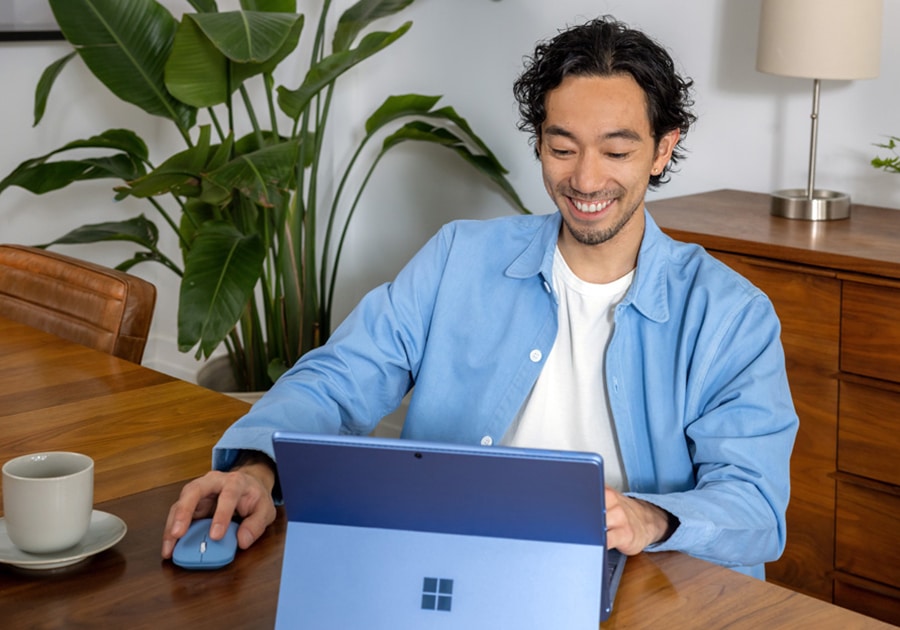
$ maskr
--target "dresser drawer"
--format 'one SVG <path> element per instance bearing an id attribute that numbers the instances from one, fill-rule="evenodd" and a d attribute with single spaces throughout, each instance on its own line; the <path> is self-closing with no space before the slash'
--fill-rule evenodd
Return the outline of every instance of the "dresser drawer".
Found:
<path id="1" fill-rule="evenodd" d="M 895 625 L 900 625 L 900 589 L 894 589 L 886 586 L 844 574 L 838 573 L 835 578 L 834 593 L 834 603 L 838 605 Z"/>
<path id="2" fill-rule="evenodd" d="M 896 494 L 897 490 L 886 487 L 888 491 L 884 491 L 874 484 L 858 484 L 842 479 L 837 483 L 836 536 L 835 565 L 837 569 L 900 589 L 900 495 Z"/>
<path id="3" fill-rule="evenodd" d="M 900 288 L 845 281 L 843 286 L 841 328 L 841 358 L 840 363 L 842 371 L 900 383 Z"/>
<path id="4" fill-rule="evenodd" d="M 900 486 L 900 387 L 892 390 L 869 386 L 853 382 L 841 381 L 840 386 L 838 433 L 838 470 Z"/>

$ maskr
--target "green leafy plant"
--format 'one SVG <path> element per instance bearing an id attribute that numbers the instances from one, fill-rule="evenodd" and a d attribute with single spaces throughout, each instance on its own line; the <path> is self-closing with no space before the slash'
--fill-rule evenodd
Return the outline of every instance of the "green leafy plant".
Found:
<path id="1" fill-rule="evenodd" d="M 411 94 L 389 96 L 365 121 L 361 140 L 338 176 L 320 161 L 338 77 L 391 45 L 409 31 L 411 21 L 390 32 L 363 32 L 377 19 L 395 15 L 414 0 L 359 0 L 343 13 L 333 30 L 329 53 L 326 32 L 331 0 L 313 3 L 319 7 L 308 66 L 294 89 L 276 84 L 272 72 L 297 51 L 306 19 L 293 0 L 241 0 L 241 10 L 220 12 L 214 0 L 193 0 L 180 22 L 156 0 L 49 0 L 58 24 L 74 50 L 45 69 L 35 93 L 35 126 L 42 119 L 55 78 L 75 56 L 118 98 L 173 123 L 186 147 L 157 163 L 151 161 L 146 142 L 130 129 L 112 129 L 89 138 L 72 141 L 49 153 L 23 162 L 0 183 L 0 191 L 15 185 L 40 195 L 77 182 L 105 178 L 117 180 L 115 199 L 133 197 L 148 201 L 152 214 L 83 226 L 46 245 L 125 241 L 138 245 L 137 252 L 118 266 L 125 270 L 145 261 L 160 262 L 179 276 L 178 347 L 203 359 L 225 343 L 240 389 L 263 390 L 304 353 L 329 338 L 338 265 L 348 226 L 372 172 L 388 150 L 407 141 L 423 141 L 447 147 L 499 187 L 517 210 L 527 213 L 495 156 L 452 107 L 437 107 L 440 97 Z M 161 250 L 156 218 L 177 235 L 181 251 L 172 255 Z M 61 155 L 88 149 L 97 155 L 79 159 L 62 159 Z M 379 134 L 383 138 L 380 148 L 364 151 Z"/>
<path id="2" fill-rule="evenodd" d="M 900 138 L 891 135 L 886 143 L 876 143 L 875 146 L 892 151 L 893 155 L 885 158 L 877 156 L 870 161 L 873 167 L 889 172 L 900 173 L 900 156 L 897 152 L 897 148 L 900 143 Z"/>

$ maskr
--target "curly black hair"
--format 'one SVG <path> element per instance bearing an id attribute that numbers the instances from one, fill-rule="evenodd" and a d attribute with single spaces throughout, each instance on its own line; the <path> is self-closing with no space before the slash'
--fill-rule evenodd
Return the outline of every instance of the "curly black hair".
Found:
<path id="1" fill-rule="evenodd" d="M 567 76 L 601 76 L 630 75 L 644 91 L 648 105 L 648 116 L 656 143 L 667 133 L 679 128 L 681 136 L 669 162 L 661 173 L 650 177 L 650 187 L 654 188 L 668 181 L 667 174 L 678 161 L 684 158 L 683 139 L 696 118 L 693 112 L 692 79 L 679 76 L 672 59 L 666 50 L 646 35 L 609 16 L 605 16 L 562 31 L 550 40 L 538 43 L 532 56 L 526 59 L 526 68 L 514 84 L 513 91 L 519 106 L 520 121 L 517 128 L 530 134 L 537 155 L 539 151 L 537 143 L 541 127 L 546 117 L 546 95 L 560 85 Z"/>

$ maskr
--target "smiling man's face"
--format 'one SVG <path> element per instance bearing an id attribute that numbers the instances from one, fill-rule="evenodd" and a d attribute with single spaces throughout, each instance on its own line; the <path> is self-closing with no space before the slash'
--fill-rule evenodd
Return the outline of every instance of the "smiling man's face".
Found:
<path id="1" fill-rule="evenodd" d="M 594 246 L 608 242 L 629 226 L 638 244 L 643 233 L 643 205 L 651 174 L 659 174 L 670 158 L 679 135 L 676 130 L 655 141 L 652 134 L 644 92 L 629 74 L 610 76 L 569 76 L 546 96 L 546 118 L 540 130 L 539 152 L 546 189 L 561 212 L 564 224 L 560 237 L 560 247 Z"/>

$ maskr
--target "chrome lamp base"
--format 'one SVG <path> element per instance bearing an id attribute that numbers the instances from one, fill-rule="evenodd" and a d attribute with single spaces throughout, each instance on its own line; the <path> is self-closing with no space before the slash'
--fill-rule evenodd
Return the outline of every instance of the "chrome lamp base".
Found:
<path id="1" fill-rule="evenodd" d="M 815 221 L 846 219 L 850 216 L 850 195 L 838 192 L 823 190 L 815 190 L 811 198 L 807 189 L 788 189 L 772 193 L 771 214 L 779 217 Z"/>

